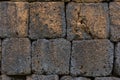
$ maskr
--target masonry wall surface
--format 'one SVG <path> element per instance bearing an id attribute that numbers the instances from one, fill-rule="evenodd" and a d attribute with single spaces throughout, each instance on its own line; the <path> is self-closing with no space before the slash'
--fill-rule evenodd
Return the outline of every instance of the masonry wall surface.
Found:
<path id="1" fill-rule="evenodd" d="M 0 80 L 120 80 L 120 0 L 58 0 L 5 0 L 1 0 L 0 3 Z"/>

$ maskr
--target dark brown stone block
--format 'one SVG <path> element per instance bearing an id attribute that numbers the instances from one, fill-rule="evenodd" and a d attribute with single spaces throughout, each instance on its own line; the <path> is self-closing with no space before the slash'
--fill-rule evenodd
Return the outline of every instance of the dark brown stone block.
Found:
<path id="1" fill-rule="evenodd" d="M 26 37 L 28 32 L 27 33 L 28 29 L 28 3 L 26 2 L 1 2 L 0 5 L 0 37 L 4 38 L 5 37 Z"/>
<path id="2" fill-rule="evenodd" d="M 65 35 L 66 29 L 65 31 L 66 26 L 65 19 L 64 4 L 63 2 L 33 2 L 35 3 L 31 3 L 30 12 L 30 28 L 29 33 L 30 38 L 34 39 L 41 38 L 53 38 L 64 37 Z"/>
<path id="3" fill-rule="evenodd" d="M 110 41 L 105 39 L 106 40 L 102 39 L 104 40 L 100 39 L 102 40 L 89 40 L 77 41 L 73 41 L 72 53 L 71 58 L 71 74 L 74 75 L 89 76 L 93 77 L 100 76 L 105 76 L 110 75 L 111 72 L 113 67 L 113 45 Z"/>
<path id="4" fill-rule="evenodd" d="M 29 39 L 25 38 L 11 38 L 9 39 L 5 39 L 2 44 L 2 72 L 3 74 L 12 75 L 21 75 L 30 74 L 31 72 L 31 67 L 30 69 L 31 61 L 31 51 L 30 53 L 31 49 L 30 51 L 31 48 Z"/>

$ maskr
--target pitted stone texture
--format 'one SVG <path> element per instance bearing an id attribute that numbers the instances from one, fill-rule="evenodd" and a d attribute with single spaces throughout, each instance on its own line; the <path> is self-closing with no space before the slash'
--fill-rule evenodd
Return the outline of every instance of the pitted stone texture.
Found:
<path id="1" fill-rule="evenodd" d="M 111 0 L 72 0 L 72 1 L 85 3 L 89 3 L 90 1 L 90 3 L 95 2 L 107 2 Z"/>
<path id="2" fill-rule="evenodd" d="M 51 74 L 68 74 L 69 72 L 69 64 L 70 52 L 71 46 L 70 42 L 64 39 L 53 39 L 49 41 L 49 40 L 44 39 L 40 39 L 35 42 L 33 42 L 32 47 L 33 47 L 32 50 L 32 69 L 33 73 L 42 74 L 42 73 Z"/>
<path id="3" fill-rule="evenodd" d="M 95 80 L 120 80 L 120 78 L 112 77 L 96 77 Z"/>
<path id="4" fill-rule="evenodd" d="M 27 33 L 28 29 L 28 3 L 26 2 L 1 2 L 0 5 L 0 37 L 4 38 L 5 37 L 26 37 L 28 32 Z"/>
<path id="5" fill-rule="evenodd" d="M 112 70 L 113 60 L 113 47 L 112 43 L 109 40 L 103 39 L 99 40 L 89 40 L 77 41 L 73 41 L 73 44 L 71 58 L 71 74 L 74 75 L 90 76 L 92 77 L 99 76 L 106 76 L 110 74 Z"/>
<path id="6" fill-rule="evenodd" d="M 2 44 L 2 72 L 3 74 L 12 75 L 21 75 L 30 74 L 31 70 L 30 68 L 31 60 L 31 51 L 30 53 L 31 49 L 30 51 L 31 46 L 30 45 L 30 41 L 26 38 L 11 38 L 9 39 L 5 39 Z"/>
<path id="7" fill-rule="evenodd" d="M 68 4 L 67 7 L 66 15 L 67 17 L 67 38 L 68 40 L 79 39 L 88 39 L 97 38 L 101 39 L 108 38 L 109 26 L 108 11 L 108 4 L 106 3 L 95 3 L 97 4 L 91 3 L 74 3 L 72 2 Z"/>
<path id="8" fill-rule="evenodd" d="M 59 80 L 59 77 L 56 75 L 33 75 L 29 77 L 27 77 L 27 80 Z"/>
<path id="9" fill-rule="evenodd" d="M 65 76 L 60 79 L 61 80 L 90 80 L 90 79 L 82 77 L 73 77 L 69 76 Z"/>
<path id="10" fill-rule="evenodd" d="M 110 5 L 110 15 L 111 29 L 111 40 L 114 41 L 120 41 L 120 21 L 119 23 L 120 19 L 120 12 L 119 14 L 120 10 L 120 2 L 111 2 Z"/>
<path id="11" fill-rule="evenodd" d="M 115 59 L 114 72 L 116 75 L 120 75 L 120 43 L 118 43 L 115 48 Z"/>
<path id="12" fill-rule="evenodd" d="M 66 29 L 65 31 L 66 26 L 65 19 L 64 7 L 64 3 L 62 2 L 34 2 L 36 3 L 31 3 L 30 12 L 30 28 L 29 33 L 30 38 L 34 39 L 41 38 L 53 38 L 64 37 L 65 35 Z"/>
<path id="13" fill-rule="evenodd" d="M 2 79 L 0 80 L 26 80 L 26 78 L 21 76 L 15 76 L 9 77 L 11 76 L 2 75 Z"/>

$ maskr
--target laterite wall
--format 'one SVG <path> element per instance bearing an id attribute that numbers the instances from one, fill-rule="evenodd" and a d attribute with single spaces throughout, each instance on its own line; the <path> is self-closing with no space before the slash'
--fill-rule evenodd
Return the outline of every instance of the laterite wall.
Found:
<path id="1" fill-rule="evenodd" d="M 0 62 L 1 60 L 0 68 L 0 72 L 1 80 L 120 80 L 120 0 L 70 0 L 62 0 L 58 1 L 54 0 L 20 0 L 10 0 L 6 1 L 2 0 L 0 3 Z"/>

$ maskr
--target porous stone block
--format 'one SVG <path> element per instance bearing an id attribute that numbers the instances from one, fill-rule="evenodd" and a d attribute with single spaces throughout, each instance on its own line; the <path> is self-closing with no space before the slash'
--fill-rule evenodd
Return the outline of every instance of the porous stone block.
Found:
<path id="1" fill-rule="evenodd" d="M 65 31 L 66 27 L 65 18 L 64 6 L 64 2 L 33 2 L 35 3 L 31 3 L 30 10 L 30 27 L 29 34 L 30 38 L 34 39 L 43 38 L 53 38 L 64 37 L 65 35 L 66 29 Z"/>
<path id="2" fill-rule="evenodd" d="M 105 2 L 109 2 L 111 0 L 72 0 L 72 1 L 85 3 L 92 3 Z"/>
<path id="3" fill-rule="evenodd" d="M 59 80 L 90 80 L 90 79 L 82 77 L 74 77 L 68 76 L 64 76 Z"/>
<path id="4" fill-rule="evenodd" d="M 70 42 L 64 39 L 56 39 L 48 40 L 44 39 L 40 39 L 38 40 L 34 42 L 33 41 L 32 48 L 32 72 L 38 74 L 46 73 L 47 74 L 69 74 L 69 66 L 70 52 L 71 46 Z"/>
<path id="5" fill-rule="evenodd" d="M 79 39 L 79 40 L 84 39 L 96 39 L 94 38 L 100 39 L 104 39 L 109 37 L 109 26 L 108 11 L 108 4 L 106 3 L 94 3 L 96 4 L 92 3 L 76 3 L 72 2 L 68 4 L 67 7 L 66 13 L 67 15 L 66 14 L 67 20 L 67 38 L 68 40 Z"/>
<path id="6" fill-rule="evenodd" d="M 111 34 L 110 38 L 111 40 L 117 42 L 115 41 L 120 41 L 120 21 L 119 23 L 120 19 L 120 12 L 119 14 L 120 10 L 120 2 L 111 2 L 110 5 L 110 23 L 111 23 L 110 27 L 111 33 L 109 34 Z"/>
<path id="7" fill-rule="evenodd" d="M 95 80 L 120 80 L 120 78 L 112 77 L 96 77 Z"/>
<path id="8" fill-rule="evenodd" d="M 31 75 L 33 76 L 29 76 L 28 75 L 27 80 L 59 80 L 59 77 L 56 75 Z"/>
<path id="9" fill-rule="evenodd" d="M 3 74 L 12 75 L 23 75 L 30 74 L 31 72 L 31 67 L 30 69 L 31 61 L 31 47 L 29 39 L 25 38 L 8 38 L 4 40 L 2 44 L 2 72 Z"/>
<path id="10" fill-rule="evenodd" d="M 26 37 L 28 32 L 28 3 L 26 2 L 1 2 L 0 5 L 0 37 L 4 38 L 7 37 Z"/>
<path id="11" fill-rule="evenodd" d="M 120 75 L 120 43 L 118 43 L 115 47 L 115 57 L 114 70 L 114 74 L 119 75 Z"/>
<path id="12" fill-rule="evenodd" d="M 113 45 L 109 40 L 103 39 L 99 39 L 101 40 L 89 40 L 77 41 L 73 41 L 72 45 L 73 45 L 72 49 L 71 60 L 71 74 L 77 76 L 75 75 L 88 76 L 94 77 L 97 76 L 105 76 L 110 75 L 111 72 L 113 67 Z"/>

